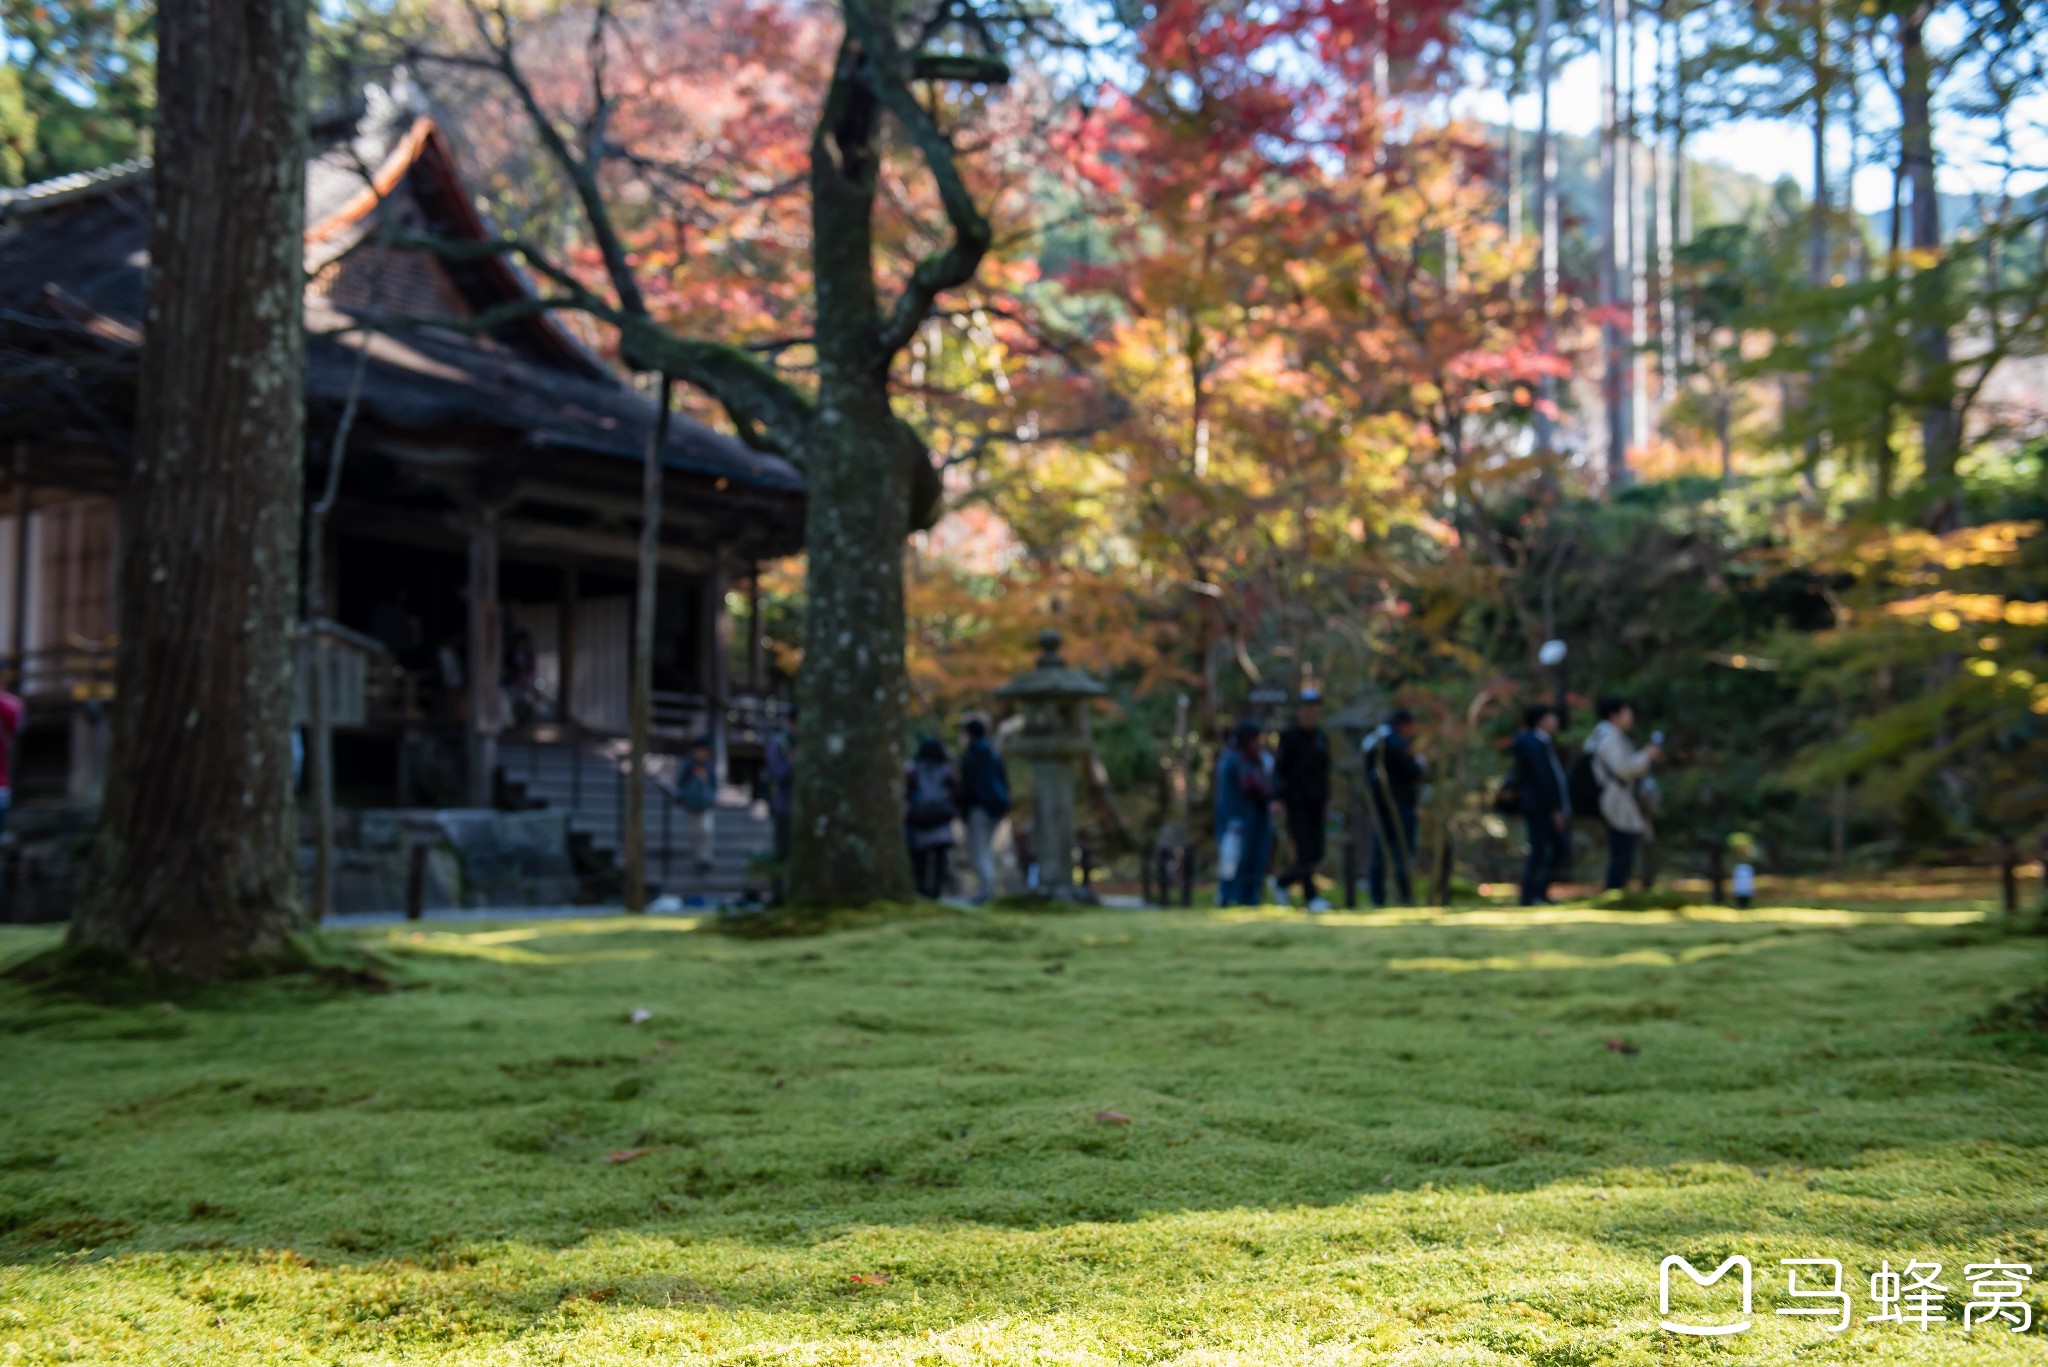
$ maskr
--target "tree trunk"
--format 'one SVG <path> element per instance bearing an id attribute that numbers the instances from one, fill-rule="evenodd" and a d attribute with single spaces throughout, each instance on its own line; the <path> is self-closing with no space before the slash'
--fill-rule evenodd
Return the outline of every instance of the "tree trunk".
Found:
<path id="1" fill-rule="evenodd" d="M 1552 315 L 1558 286 L 1558 218 L 1556 141 L 1552 130 L 1553 32 L 1556 25 L 1555 0 L 1539 0 L 1536 20 L 1538 115 L 1535 156 L 1536 196 L 1538 227 L 1538 301 L 1542 350 L 1549 351 L 1553 341 Z M 1555 378 L 1546 373 L 1541 382 L 1541 394 L 1547 405 L 1538 411 L 1536 426 L 1537 447 L 1546 454 L 1555 448 L 1553 424 L 1547 410 L 1556 393 Z"/>
<path id="2" fill-rule="evenodd" d="M 819 435 L 808 452 L 807 599 L 803 662 L 796 690 L 805 728 L 803 756 L 796 770 L 790 900 L 797 903 L 911 899 L 913 894 L 902 824 L 904 754 L 898 726 L 909 697 L 905 670 L 904 569 L 907 487 L 885 391 L 841 374 L 830 360 L 823 362 Z"/>
<path id="3" fill-rule="evenodd" d="M 1659 114 L 1653 133 L 1652 216 L 1656 241 L 1656 316 L 1655 331 L 1659 363 L 1658 405 L 1661 413 L 1677 396 L 1680 380 L 1674 283 L 1676 213 L 1673 186 L 1678 172 L 1673 134 L 1677 121 L 1678 53 L 1675 22 L 1667 3 L 1661 7 L 1657 21 L 1659 77 L 1657 87 Z"/>
<path id="4" fill-rule="evenodd" d="M 813 145 L 810 175 L 817 310 L 818 402 L 807 448 L 807 607 L 797 696 L 804 724 L 803 754 L 795 773 L 789 900 L 797 905 L 914 898 L 902 823 L 904 758 L 899 728 L 909 696 L 905 669 L 904 562 L 910 499 L 908 445 L 923 448 L 889 404 L 889 357 L 877 344 L 881 321 L 874 275 L 872 220 L 878 163 L 876 140 L 880 112 L 860 73 L 861 49 L 851 38 L 845 43 Z"/>
<path id="5" fill-rule="evenodd" d="M 1649 239 L 1643 192 L 1648 179 L 1643 164 L 1643 145 L 1639 136 L 1637 22 L 1631 7 L 1627 25 L 1627 75 L 1624 146 L 1627 241 L 1628 336 L 1627 377 L 1628 429 L 1631 448 L 1646 446 L 1651 435 L 1647 371 L 1647 339 Z"/>
<path id="6" fill-rule="evenodd" d="M 1716 437 L 1720 464 L 1720 482 L 1724 490 L 1733 486 L 1733 462 L 1731 424 L 1732 396 L 1724 381 L 1717 394 L 1714 412 Z"/>
<path id="7" fill-rule="evenodd" d="M 1634 426 L 1630 402 L 1630 365 L 1626 350 L 1629 333 L 1617 316 L 1629 285 L 1627 253 L 1629 227 L 1623 181 L 1627 144 L 1620 121 L 1624 0 L 1604 0 L 1602 18 L 1603 39 L 1600 164 L 1602 240 L 1599 291 L 1603 313 L 1603 391 L 1606 426 L 1606 476 L 1609 489 L 1620 488 L 1629 482 L 1628 447 Z"/>
<path id="8" fill-rule="evenodd" d="M 159 89 L 149 291 L 133 465 L 123 494 L 119 662 L 109 777 L 93 855 L 71 930 L 72 943 L 107 948 L 189 976 L 216 976 L 239 962 L 276 955 L 304 920 L 296 885 L 296 826 L 290 791 L 299 519 L 302 480 L 304 79 L 307 11 L 295 0 L 162 0 L 157 19 Z"/>
<path id="9" fill-rule="evenodd" d="M 1913 325 L 1913 353 L 1919 358 L 1917 382 L 1923 450 L 1924 482 L 1929 499 L 1928 522 L 1935 530 L 1952 530 L 1961 523 L 1962 509 L 1955 481 L 1960 435 L 1955 406 L 1946 292 L 1947 264 L 1939 258 L 1942 246 L 1932 133 L 1932 59 L 1925 46 L 1924 27 L 1932 7 L 1924 2 L 1904 12 L 1899 20 L 1902 177 L 1911 191 L 1910 244 L 1916 254 L 1909 296 Z"/>
<path id="10" fill-rule="evenodd" d="M 1508 242 L 1512 246 L 1518 245 L 1522 236 L 1524 218 L 1521 133 L 1511 104 L 1505 136 L 1504 161 L 1505 183 L 1505 225 Z M 1520 80 L 1519 75 L 1514 86 L 1519 94 Z"/>
<path id="11" fill-rule="evenodd" d="M 1671 160 L 1672 164 L 1671 209 L 1674 244 L 1690 243 L 1693 234 L 1692 179 L 1686 158 L 1688 95 L 1685 84 L 1685 12 L 1681 6 L 1673 22 L 1671 66 L 1673 87 L 1672 106 Z M 1684 299 L 1675 303 L 1674 314 L 1678 372 L 1682 376 L 1689 374 L 1698 360 L 1694 353 L 1695 335 L 1691 316 Z"/>
<path id="12" fill-rule="evenodd" d="M 1828 286 L 1831 260 L 1829 226 L 1831 203 L 1827 161 L 1828 103 L 1830 92 L 1828 34 L 1824 15 L 1814 34 L 1814 54 L 1811 73 L 1813 105 L 1812 189 L 1807 228 L 1807 284 L 1816 291 Z M 1809 429 L 1804 442 L 1804 479 L 1810 499 L 1819 499 L 1819 468 L 1824 448 L 1821 429 L 1808 415 Z M 1808 329 L 1815 346 L 1809 361 L 1812 376 L 1822 374 L 1827 359 L 1820 347 L 1819 328 Z M 1810 376 L 1795 391 L 1800 404 L 1810 406 L 1813 387 Z"/>

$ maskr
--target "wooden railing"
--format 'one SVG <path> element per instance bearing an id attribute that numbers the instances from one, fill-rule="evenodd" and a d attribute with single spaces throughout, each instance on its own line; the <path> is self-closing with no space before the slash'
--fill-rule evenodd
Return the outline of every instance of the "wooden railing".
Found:
<path id="1" fill-rule="evenodd" d="M 703 694 L 657 691 L 652 694 L 652 730 L 657 737 L 670 740 L 699 738 L 708 734 L 713 702 Z M 752 739 L 763 735 L 774 722 L 789 713 L 788 705 L 776 699 L 747 695 L 726 698 L 720 708 L 727 741 L 740 737 Z"/>
<path id="2" fill-rule="evenodd" d="M 34 649 L 16 662 L 17 692 L 25 697 L 46 699 L 59 698 L 76 702 L 103 701 L 112 697 L 118 641 L 111 638 L 104 641 L 90 641 L 75 637 L 69 644 Z"/>

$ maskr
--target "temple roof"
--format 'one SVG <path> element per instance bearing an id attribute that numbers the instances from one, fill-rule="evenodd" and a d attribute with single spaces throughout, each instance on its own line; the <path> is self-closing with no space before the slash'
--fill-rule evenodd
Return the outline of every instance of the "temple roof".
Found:
<path id="1" fill-rule="evenodd" d="M 535 293 L 522 272 L 504 257 L 461 263 L 373 238 L 383 215 L 401 215 L 407 233 L 456 240 L 488 240 L 495 236 L 462 183 L 445 136 L 431 119 L 386 96 L 359 119 L 320 140 L 307 169 L 307 402 L 310 414 L 336 413 L 347 399 L 359 350 L 369 341 L 361 393 L 362 422 L 419 435 L 492 447 L 639 460 L 655 407 L 548 314 L 536 314 L 478 334 L 461 330 L 461 319 Z M 150 177 L 146 159 L 0 193 L 0 429 L 31 434 L 55 404 L 68 404 L 75 424 L 125 428 L 130 417 L 148 257 Z M 672 421 L 663 463 L 672 470 L 786 499 L 802 497 L 803 479 L 790 463 L 678 414 Z"/>

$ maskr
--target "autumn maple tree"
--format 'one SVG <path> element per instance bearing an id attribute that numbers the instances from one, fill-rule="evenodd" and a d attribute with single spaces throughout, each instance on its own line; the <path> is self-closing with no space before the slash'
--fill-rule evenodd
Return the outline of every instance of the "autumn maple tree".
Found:
<path id="1" fill-rule="evenodd" d="M 1410 126 L 1396 96 L 1428 88 L 1449 12 L 1408 9 L 1393 28 L 1372 7 L 1286 6 L 1249 10 L 1164 4 L 1141 35 L 1142 75 L 1065 131 L 1061 158 L 1083 177 L 1099 232 L 1086 251 L 1067 253 L 1041 292 L 1084 340 L 1098 405 L 1109 395 L 1124 420 L 1080 440 L 1012 451 L 975 486 L 1015 542 L 1006 598 L 1026 584 L 1072 619 L 1075 638 L 1112 641 L 1111 655 L 1194 685 L 1203 722 L 1214 725 L 1245 686 L 1355 673 L 1373 653 L 1372 611 L 1393 600 L 1388 573 L 1413 576 L 1405 541 L 1434 539 L 1512 570 L 1513 552 L 1490 535 L 1488 488 L 1532 472 L 1526 436 L 1541 377 L 1564 367 L 1538 347 L 1539 325 L 1524 284 L 1530 256 L 1499 224 L 1485 143 L 1471 129 Z M 926 600 L 949 626 L 930 635 L 935 655 L 961 639 L 971 573 Z M 1399 89 L 1378 99 L 1368 77 L 1389 47 Z M 1149 629 L 1132 628 L 1132 601 L 1143 602 Z"/>
<path id="2" fill-rule="evenodd" d="M 828 11 L 711 4 L 628 14 L 600 1 L 578 15 L 584 41 L 565 61 L 566 17 L 517 13 L 507 0 L 474 0 L 465 11 L 473 43 L 459 50 L 428 46 L 417 55 L 444 68 L 490 79 L 522 117 L 521 134 L 563 193 L 582 258 L 526 236 L 502 243 L 548 285 L 537 306 L 576 312 L 604 326 L 625 365 L 681 381 L 713 399 L 746 441 L 789 457 L 807 475 L 807 616 L 797 695 L 804 714 L 805 760 L 797 772 L 790 898 L 801 903 L 908 897 L 911 883 L 897 825 L 905 697 L 903 569 L 905 535 L 935 520 L 942 491 L 924 437 L 896 410 L 896 364 L 952 292 L 972 281 L 995 238 L 958 137 L 1010 78 L 1010 53 L 1049 38 L 1055 25 L 1048 8 L 999 0 L 945 0 L 926 5 L 848 0 Z M 666 55 L 722 31 L 721 17 L 802 39 L 775 51 L 795 85 L 777 91 L 758 43 L 740 67 L 755 77 L 719 87 L 771 121 L 761 139 L 742 122 L 718 131 L 689 111 L 688 77 Z M 759 281 L 721 287 L 755 302 L 734 328 L 717 296 L 690 282 L 691 255 L 709 248 Z M 799 109 L 808 126 L 797 157 L 786 134 Z M 714 222 L 661 212 L 693 199 Z M 759 337 L 769 321 L 795 326 L 787 337 Z M 800 236 L 784 196 L 799 191 Z M 750 194 L 761 207 L 752 229 L 745 213 Z M 756 140 L 784 151 L 761 158 Z"/>

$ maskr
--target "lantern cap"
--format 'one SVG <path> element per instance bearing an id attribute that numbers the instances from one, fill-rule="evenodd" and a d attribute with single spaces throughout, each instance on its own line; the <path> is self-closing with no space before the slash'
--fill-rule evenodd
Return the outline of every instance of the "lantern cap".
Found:
<path id="1" fill-rule="evenodd" d="M 1039 636 L 1040 654 L 1033 667 L 996 690 L 997 697 L 1019 700 L 1062 700 L 1106 696 L 1109 689 L 1086 672 L 1067 665 L 1060 653 L 1062 638 L 1058 631 L 1047 627 Z"/>

